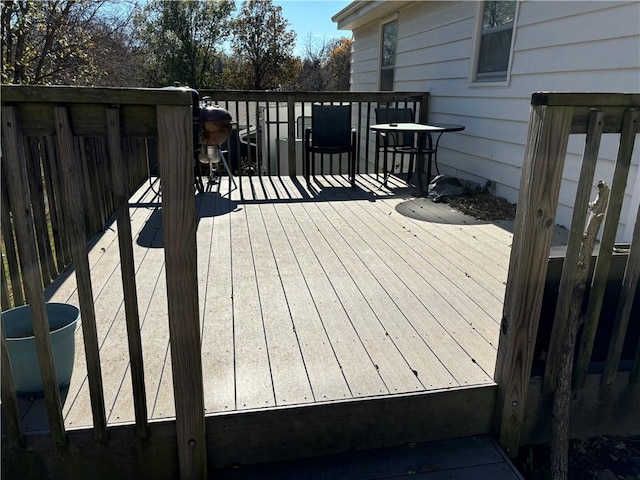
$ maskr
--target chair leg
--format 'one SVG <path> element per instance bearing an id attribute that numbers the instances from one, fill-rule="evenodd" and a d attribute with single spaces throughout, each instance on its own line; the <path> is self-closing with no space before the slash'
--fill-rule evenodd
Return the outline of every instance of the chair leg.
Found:
<path id="1" fill-rule="evenodd" d="M 351 182 L 351 187 L 355 187 L 356 166 L 356 156 L 354 151 L 350 152 L 350 158 Z"/>
<path id="2" fill-rule="evenodd" d="M 411 180 L 413 174 L 414 164 L 414 155 L 413 153 L 409 155 L 409 163 L 407 177 L 407 182 Z"/>
<path id="3" fill-rule="evenodd" d="M 310 164 L 309 157 L 310 153 L 309 152 L 305 150 L 304 159 L 304 174 L 307 185 L 310 185 Z"/>

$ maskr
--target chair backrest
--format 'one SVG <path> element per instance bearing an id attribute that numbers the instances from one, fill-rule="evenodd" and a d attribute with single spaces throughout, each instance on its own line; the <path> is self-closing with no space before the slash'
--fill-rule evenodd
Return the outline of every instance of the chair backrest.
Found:
<path id="1" fill-rule="evenodd" d="M 313 146 L 320 147 L 334 147 L 347 146 L 351 145 L 351 105 L 319 105 L 314 104 L 312 107 L 312 137 L 311 142 Z"/>
<path id="2" fill-rule="evenodd" d="M 412 108 L 380 107 L 375 108 L 376 122 L 377 124 L 388 123 L 411 123 L 416 122 Z M 403 133 L 396 139 L 392 138 L 388 139 L 391 146 L 412 146 L 414 142 L 414 133 Z"/>
<path id="3" fill-rule="evenodd" d="M 413 111 L 411 108 L 379 107 L 375 109 L 376 123 L 391 123 L 396 122 L 411 123 L 415 121 Z"/>

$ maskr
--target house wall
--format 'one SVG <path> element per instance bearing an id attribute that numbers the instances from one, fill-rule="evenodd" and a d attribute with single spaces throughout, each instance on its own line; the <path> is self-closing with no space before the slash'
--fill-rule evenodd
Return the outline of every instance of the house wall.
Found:
<path id="1" fill-rule="evenodd" d="M 479 13 L 479 2 L 398 2 L 398 11 L 354 30 L 351 84 L 351 91 L 378 90 L 380 26 L 396 16 L 398 20 L 398 39 L 394 91 L 430 91 L 430 122 L 465 124 L 465 132 L 443 135 L 439 156 L 440 172 L 484 183 L 487 179 L 496 182 L 496 193 L 515 203 L 517 199 L 527 134 L 531 93 L 539 91 L 640 92 L 640 2 L 556 1 L 520 0 L 518 7 L 509 75 L 506 82 L 494 83 L 472 82 L 472 73 L 475 45 L 476 18 Z M 569 227 L 585 136 L 575 136 L 570 140 L 557 218 L 559 224 Z M 640 199 L 639 147 L 635 148 L 617 241 L 629 241 Z M 604 178 L 610 185 L 617 151 L 617 136 L 608 135 L 603 139 L 596 181 Z"/>

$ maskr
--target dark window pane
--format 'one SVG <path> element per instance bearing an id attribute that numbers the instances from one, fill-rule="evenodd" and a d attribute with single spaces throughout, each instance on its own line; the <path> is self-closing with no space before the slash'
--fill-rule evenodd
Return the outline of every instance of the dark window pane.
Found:
<path id="1" fill-rule="evenodd" d="M 510 1 L 486 1 L 484 6 L 483 17 L 483 30 L 493 28 L 513 22 L 515 17 L 516 1 L 512 0 Z"/>
<path id="2" fill-rule="evenodd" d="M 394 75 L 394 69 L 381 69 L 380 86 L 380 91 L 393 91 Z"/>
<path id="3" fill-rule="evenodd" d="M 383 26 L 382 51 L 382 67 L 395 66 L 395 59 L 397 39 L 397 26 L 396 21 Z"/>
<path id="4" fill-rule="evenodd" d="M 512 29 L 509 29 L 483 35 L 481 41 L 480 51 L 477 70 L 478 74 L 498 72 L 506 72 L 508 67 L 509 56 L 511 45 Z"/>

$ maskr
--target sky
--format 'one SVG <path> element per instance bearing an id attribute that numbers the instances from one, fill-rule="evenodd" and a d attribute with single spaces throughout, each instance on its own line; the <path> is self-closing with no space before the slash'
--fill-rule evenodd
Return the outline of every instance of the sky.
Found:
<path id="1" fill-rule="evenodd" d="M 296 48 L 294 52 L 295 55 L 302 55 L 309 35 L 311 35 L 319 40 L 343 37 L 351 37 L 351 31 L 347 30 L 337 30 L 337 24 L 331 21 L 331 17 L 348 5 L 352 1 L 342 0 L 274 0 L 273 4 L 282 7 L 282 13 L 284 17 L 290 24 L 290 28 L 296 32 Z"/>

